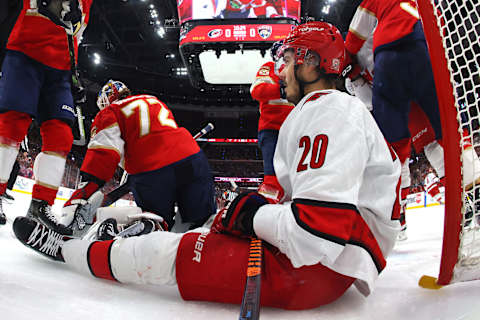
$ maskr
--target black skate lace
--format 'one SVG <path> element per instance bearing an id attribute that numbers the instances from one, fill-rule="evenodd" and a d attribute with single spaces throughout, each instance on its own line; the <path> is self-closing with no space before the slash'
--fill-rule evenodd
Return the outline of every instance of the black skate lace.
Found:
<path id="1" fill-rule="evenodd" d="M 30 245 L 33 247 L 38 247 L 38 250 L 48 255 L 52 256 L 56 256 L 59 248 L 64 243 L 62 235 L 57 233 L 52 230 L 50 230 L 41 224 L 37 223 L 36 227 L 30 235 L 26 244 Z M 43 240 L 46 236 L 46 240 L 44 242 Z"/>

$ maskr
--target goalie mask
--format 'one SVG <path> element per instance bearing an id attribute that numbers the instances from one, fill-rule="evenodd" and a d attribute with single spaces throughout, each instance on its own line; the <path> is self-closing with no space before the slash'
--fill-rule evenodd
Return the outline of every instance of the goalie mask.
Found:
<path id="1" fill-rule="evenodd" d="M 114 102 L 130 94 L 130 91 L 126 85 L 122 82 L 113 80 L 109 80 L 102 88 L 99 93 L 97 99 L 97 105 L 100 110 L 102 110 L 107 107 Z"/>
<path id="2" fill-rule="evenodd" d="M 338 29 L 330 23 L 322 22 L 309 22 L 298 26 L 293 30 L 290 33 L 284 41 L 282 47 L 278 50 L 275 69 L 279 74 L 285 66 L 283 58 L 284 53 L 288 50 L 293 50 L 295 58 L 295 65 L 298 66 L 307 62 L 316 64 L 324 75 L 329 74 L 340 75 L 344 67 L 346 57 L 346 53 L 343 39 Z"/>

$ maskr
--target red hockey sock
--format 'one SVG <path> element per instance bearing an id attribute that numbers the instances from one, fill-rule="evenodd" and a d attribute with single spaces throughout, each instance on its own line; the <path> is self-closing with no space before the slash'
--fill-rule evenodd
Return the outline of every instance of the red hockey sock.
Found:
<path id="1" fill-rule="evenodd" d="M 53 205 L 56 197 L 57 192 L 58 188 L 52 188 L 45 186 L 37 184 L 36 183 L 33 187 L 32 194 L 32 198 L 36 199 L 41 200 L 47 201 L 49 205 Z"/>
<path id="2" fill-rule="evenodd" d="M 405 138 L 398 141 L 390 143 L 391 147 L 392 147 L 399 158 L 400 162 L 404 163 L 407 158 L 409 158 L 411 151 L 411 139 L 409 138 Z"/>
<path id="3" fill-rule="evenodd" d="M 100 241 L 92 242 L 88 250 L 87 257 L 90 270 L 93 276 L 110 280 L 117 281 L 114 276 L 112 270 L 110 262 L 110 252 L 113 244 L 115 240 L 110 240 L 108 241 Z"/>
<path id="4" fill-rule="evenodd" d="M 0 183 L 0 195 L 4 194 L 6 191 L 7 187 L 7 183 Z"/>
<path id="5" fill-rule="evenodd" d="M 8 111 L 0 114 L 0 143 L 10 145 L 13 143 L 18 144 L 22 141 L 27 133 L 32 120 L 30 115 L 25 113 L 14 111 Z"/>

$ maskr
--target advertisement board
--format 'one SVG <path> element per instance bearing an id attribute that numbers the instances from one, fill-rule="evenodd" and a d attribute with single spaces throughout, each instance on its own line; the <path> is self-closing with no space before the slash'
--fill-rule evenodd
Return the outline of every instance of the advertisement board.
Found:
<path id="1" fill-rule="evenodd" d="M 267 18 L 271 19 L 280 18 L 290 18 L 300 22 L 300 0 L 177 0 L 177 7 L 180 24 L 190 20 L 221 19 L 250 19 Z"/>

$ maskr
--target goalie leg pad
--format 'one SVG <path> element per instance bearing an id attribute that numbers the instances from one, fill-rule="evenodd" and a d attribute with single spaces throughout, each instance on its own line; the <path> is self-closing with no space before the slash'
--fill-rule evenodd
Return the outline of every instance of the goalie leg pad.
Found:
<path id="1" fill-rule="evenodd" d="M 107 219 L 112 218 L 116 220 L 118 224 L 126 224 L 130 221 L 128 217 L 137 214 L 141 214 L 142 212 L 141 208 L 137 207 L 129 206 L 123 206 L 121 207 L 101 207 L 97 209 L 96 213 L 97 221 L 102 221 Z"/>
<path id="2" fill-rule="evenodd" d="M 196 300 L 239 304 L 242 298 L 249 254 L 250 240 L 222 234 L 210 233 L 186 233 L 182 239 L 178 249 L 176 265 L 176 274 L 179 291 L 184 300 Z M 332 302 L 341 296 L 351 285 L 355 279 L 337 273 L 320 264 L 298 268 L 294 268 L 289 259 L 275 248 L 266 244 L 263 251 L 264 259 L 262 274 L 261 305 L 265 306 L 295 310 L 314 308 Z"/>

